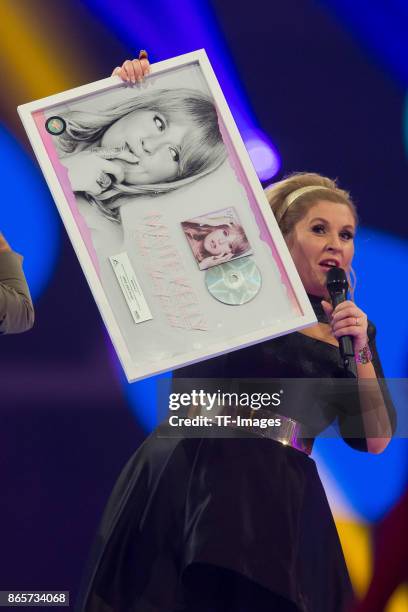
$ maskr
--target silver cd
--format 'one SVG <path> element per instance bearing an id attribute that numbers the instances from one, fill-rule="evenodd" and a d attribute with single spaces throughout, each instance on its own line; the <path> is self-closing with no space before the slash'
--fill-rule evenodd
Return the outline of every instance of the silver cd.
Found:
<path id="1" fill-rule="evenodd" d="M 246 303 L 253 299 L 258 293 L 261 287 L 262 280 L 260 271 L 256 265 L 250 257 L 245 257 L 210 268 L 206 271 L 205 280 L 208 290 L 213 297 L 223 303 L 231 305 L 241 305 Z"/>

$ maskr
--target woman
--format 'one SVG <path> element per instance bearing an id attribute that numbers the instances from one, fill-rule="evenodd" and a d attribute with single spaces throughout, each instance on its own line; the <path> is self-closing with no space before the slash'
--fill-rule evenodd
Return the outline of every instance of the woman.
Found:
<path id="1" fill-rule="evenodd" d="M 12 250 L 2 234 L 0 232 L 0 334 L 19 333 L 29 330 L 33 326 L 34 320 L 34 310 L 30 294 L 22 268 L 22 257 Z"/>
<path id="2" fill-rule="evenodd" d="M 250 246 L 242 226 L 232 221 L 221 223 L 214 225 L 189 221 L 181 222 L 181 224 L 201 270 L 205 270 L 209 267 L 225 262 L 229 261 L 233 258 L 244 254 L 250 250 Z"/>
<path id="3" fill-rule="evenodd" d="M 77 193 L 83 193 L 88 201 L 100 211 L 105 218 L 120 223 L 119 209 L 124 198 L 145 195 L 156 195 L 172 191 L 210 173 L 220 166 L 226 157 L 226 150 L 219 130 L 216 110 L 211 99 L 199 91 L 183 88 L 171 90 L 158 90 L 148 93 L 139 93 L 134 97 L 96 114 L 88 111 L 72 111 L 62 116 L 66 124 L 64 133 L 57 137 L 61 163 L 67 168 L 72 190 Z"/>
<path id="4" fill-rule="evenodd" d="M 343 612 L 352 597 L 351 585 L 333 518 L 313 460 L 309 456 L 313 440 L 293 434 L 282 443 L 271 427 L 265 438 L 252 430 L 247 437 L 223 438 L 174 438 L 151 435 L 131 459 L 118 480 L 105 512 L 78 609 L 87 611 L 180 612 Z M 347 301 L 332 309 L 326 287 L 327 270 L 336 265 L 351 273 L 357 217 L 350 195 L 324 176 L 307 173 L 292 176 L 268 188 L 266 192 L 319 322 L 310 328 L 176 371 L 181 379 L 230 378 L 318 379 L 308 399 L 301 383 L 291 383 L 292 396 L 278 408 L 284 421 L 319 433 L 337 417 L 344 440 L 356 449 L 379 453 L 388 445 L 396 424 L 393 405 L 376 379 L 383 375 L 375 344 L 375 329 L 355 302 Z M 344 335 L 352 335 L 358 370 L 357 388 L 339 389 L 345 375 L 337 340 Z M 315 389 L 322 387 L 322 378 L 329 382 L 323 395 L 315 396 Z M 159 428 L 159 435 L 166 435 L 165 428 Z"/>

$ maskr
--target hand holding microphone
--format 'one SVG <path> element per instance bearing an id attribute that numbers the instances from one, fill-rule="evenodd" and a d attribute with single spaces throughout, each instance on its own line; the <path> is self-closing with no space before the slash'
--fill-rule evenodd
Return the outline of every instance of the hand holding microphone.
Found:
<path id="1" fill-rule="evenodd" d="M 331 325 L 333 335 L 339 340 L 339 347 L 344 363 L 346 371 L 352 375 L 357 376 L 355 360 L 355 355 L 361 351 L 367 346 L 368 342 L 367 332 L 368 322 L 366 314 L 351 301 L 347 299 L 348 282 L 344 270 L 338 267 L 329 270 L 327 277 L 327 287 L 333 304 L 323 300 L 322 305 Z"/>

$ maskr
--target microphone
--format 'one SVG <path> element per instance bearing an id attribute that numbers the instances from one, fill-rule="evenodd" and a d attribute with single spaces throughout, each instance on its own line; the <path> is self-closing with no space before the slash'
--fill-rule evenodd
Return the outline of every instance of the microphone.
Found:
<path id="1" fill-rule="evenodd" d="M 328 271 L 326 284 L 334 309 L 339 304 L 347 300 L 348 282 L 345 271 L 341 268 L 337 267 L 333 267 Z M 357 378 L 357 370 L 353 347 L 352 336 L 346 335 L 339 338 L 339 343 L 340 353 L 343 360 L 345 370 L 348 378 Z"/>

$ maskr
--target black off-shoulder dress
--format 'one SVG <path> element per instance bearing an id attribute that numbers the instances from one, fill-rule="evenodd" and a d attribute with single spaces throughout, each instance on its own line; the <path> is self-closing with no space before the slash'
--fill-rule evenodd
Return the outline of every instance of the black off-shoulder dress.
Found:
<path id="1" fill-rule="evenodd" d="M 115 486 L 104 513 L 76 609 L 88 612 L 343 612 L 352 596 L 352 588 L 333 518 L 313 459 L 302 452 L 273 440 L 258 436 L 230 438 L 162 438 L 153 432 L 126 465 Z M 299 333 L 295 333 L 177 371 L 182 378 L 291 378 L 342 379 L 344 372 L 337 348 Z M 323 401 L 314 402 L 312 418 L 316 430 L 321 430 L 337 417 L 342 428 L 352 405 L 359 401 L 346 394 L 339 398 L 335 388 Z M 302 420 L 307 399 L 303 396 L 286 408 L 285 414 Z M 375 344 L 375 328 L 369 325 L 370 344 L 378 377 L 383 376 Z M 319 299 L 309 296 L 319 321 L 326 321 Z M 357 449 L 366 451 L 365 440 L 345 437 L 346 442 Z M 387 405 L 393 426 L 396 414 L 387 396 Z"/>

